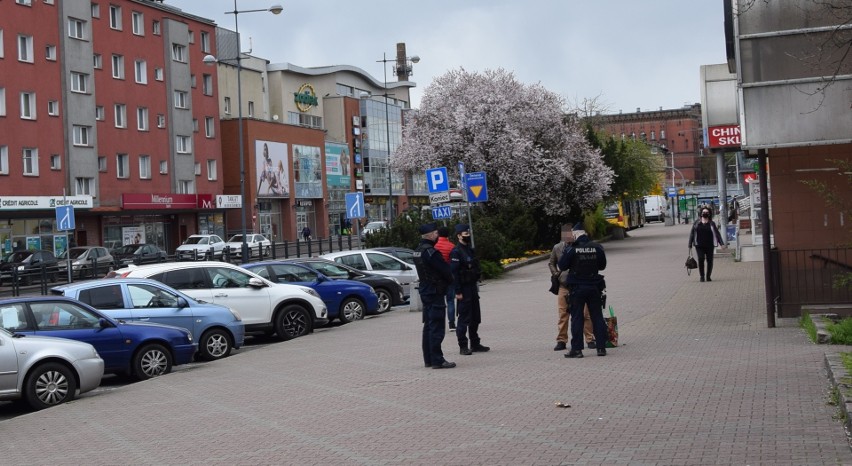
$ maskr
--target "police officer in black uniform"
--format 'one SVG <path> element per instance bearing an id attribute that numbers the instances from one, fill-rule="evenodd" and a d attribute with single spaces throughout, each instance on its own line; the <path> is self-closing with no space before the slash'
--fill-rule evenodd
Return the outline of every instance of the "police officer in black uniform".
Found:
<path id="1" fill-rule="evenodd" d="M 453 273 L 457 304 L 456 311 L 458 318 L 456 330 L 461 355 L 470 355 L 474 352 L 488 352 L 490 348 L 481 344 L 478 329 L 481 319 L 480 299 L 478 293 L 478 282 L 481 276 L 480 264 L 471 246 L 471 235 L 469 226 L 465 224 L 460 224 L 455 227 L 458 243 L 450 254 L 450 265 Z"/>
<path id="2" fill-rule="evenodd" d="M 421 241 L 414 253 L 414 261 L 419 277 L 419 292 L 423 307 L 423 317 L 422 348 L 425 366 L 435 369 L 453 368 L 457 364 L 445 360 L 442 352 L 441 345 L 445 335 L 446 308 L 445 297 L 446 291 L 453 278 L 449 265 L 434 247 L 438 236 L 436 224 L 431 223 L 420 226 Z"/>
<path id="3" fill-rule="evenodd" d="M 587 305 L 592 322 L 598 356 L 606 356 L 605 348 L 608 337 L 607 330 L 602 311 L 602 292 L 605 286 L 604 277 L 598 273 L 606 268 L 606 257 L 603 247 L 590 239 L 583 229 L 582 223 L 578 222 L 574 228 L 575 240 L 572 247 L 566 249 L 559 261 L 558 265 L 560 270 L 568 270 L 567 284 L 570 290 L 569 301 L 569 310 L 571 318 L 571 350 L 564 356 L 568 358 L 582 358 L 584 313 L 584 306 Z"/>

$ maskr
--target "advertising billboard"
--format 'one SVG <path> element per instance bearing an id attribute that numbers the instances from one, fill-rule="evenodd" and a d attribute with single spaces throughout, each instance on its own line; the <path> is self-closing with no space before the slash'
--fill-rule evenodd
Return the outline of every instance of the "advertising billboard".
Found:
<path id="1" fill-rule="evenodd" d="M 293 145 L 293 167 L 295 190 L 295 198 L 323 198 L 321 147 L 311 146 Z"/>
<path id="2" fill-rule="evenodd" d="M 328 187 L 349 187 L 351 176 L 351 162 L 349 149 L 345 144 L 329 143 L 325 143 L 325 159 L 326 163 L 325 168 L 327 183 Z"/>
<path id="3" fill-rule="evenodd" d="M 286 143 L 255 140 L 255 159 L 257 189 L 256 193 L 257 197 L 290 197 L 289 176 L 289 161 Z"/>

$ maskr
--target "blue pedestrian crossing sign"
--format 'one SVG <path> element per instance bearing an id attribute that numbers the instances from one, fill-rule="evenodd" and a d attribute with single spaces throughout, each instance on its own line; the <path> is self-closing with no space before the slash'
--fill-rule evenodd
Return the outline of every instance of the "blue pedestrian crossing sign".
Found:
<path id="1" fill-rule="evenodd" d="M 468 202 L 484 202 L 488 201 L 488 195 L 486 179 L 486 172 L 472 172 L 466 174 L 465 181 L 465 185 Z"/>
<path id="2" fill-rule="evenodd" d="M 362 192 L 357 192 L 353 193 L 345 193 L 346 215 L 347 219 L 361 218 L 365 217 L 364 196 Z"/>
<path id="3" fill-rule="evenodd" d="M 58 206 L 55 208 L 56 214 L 56 220 L 57 230 L 63 231 L 75 230 L 75 219 L 73 205 L 66 205 L 64 206 Z"/>
<path id="4" fill-rule="evenodd" d="M 435 193 L 449 191 L 449 183 L 446 167 L 438 167 L 440 168 L 426 169 L 426 176 L 429 193 Z"/>
<path id="5" fill-rule="evenodd" d="M 442 206 L 438 207 L 432 207 L 432 215 L 433 219 L 448 219 L 452 217 L 452 208 L 449 206 Z"/>

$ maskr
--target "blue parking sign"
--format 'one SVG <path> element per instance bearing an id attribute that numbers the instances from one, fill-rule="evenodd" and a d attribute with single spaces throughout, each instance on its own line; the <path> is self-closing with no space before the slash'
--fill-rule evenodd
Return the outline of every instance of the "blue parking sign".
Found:
<path id="1" fill-rule="evenodd" d="M 446 167 L 438 167 L 440 168 L 427 169 L 426 172 L 427 184 L 429 193 L 435 193 L 447 191 L 449 190 L 449 183 Z"/>

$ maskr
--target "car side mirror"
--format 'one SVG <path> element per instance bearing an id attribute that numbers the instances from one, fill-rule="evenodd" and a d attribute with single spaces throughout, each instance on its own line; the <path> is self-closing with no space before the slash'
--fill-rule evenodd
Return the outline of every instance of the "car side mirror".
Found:
<path id="1" fill-rule="evenodd" d="M 329 280 L 330 279 L 321 273 L 317 273 L 316 280 L 317 283 L 322 283 Z"/>
<path id="2" fill-rule="evenodd" d="M 111 323 L 107 320 L 103 318 L 100 318 L 98 323 L 100 328 L 108 328 L 112 327 Z"/>
<path id="3" fill-rule="evenodd" d="M 255 288 L 261 288 L 266 286 L 266 284 L 261 280 L 255 277 L 251 277 L 248 282 L 248 285 Z"/>
<path id="4" fill-rule="evenodd" d="M 357 274 L 356 273 L 352 271 L 348 271 L 348 277 L 350 280 L 357 276 Z"/>
<path id="5" fill-rule="evenodd" d="M 183 297 L 178 297 L 177 299 L 177 303 L 176 303 L 178 308 L 183 308 L 188 307 L 188 301 Z"/>

